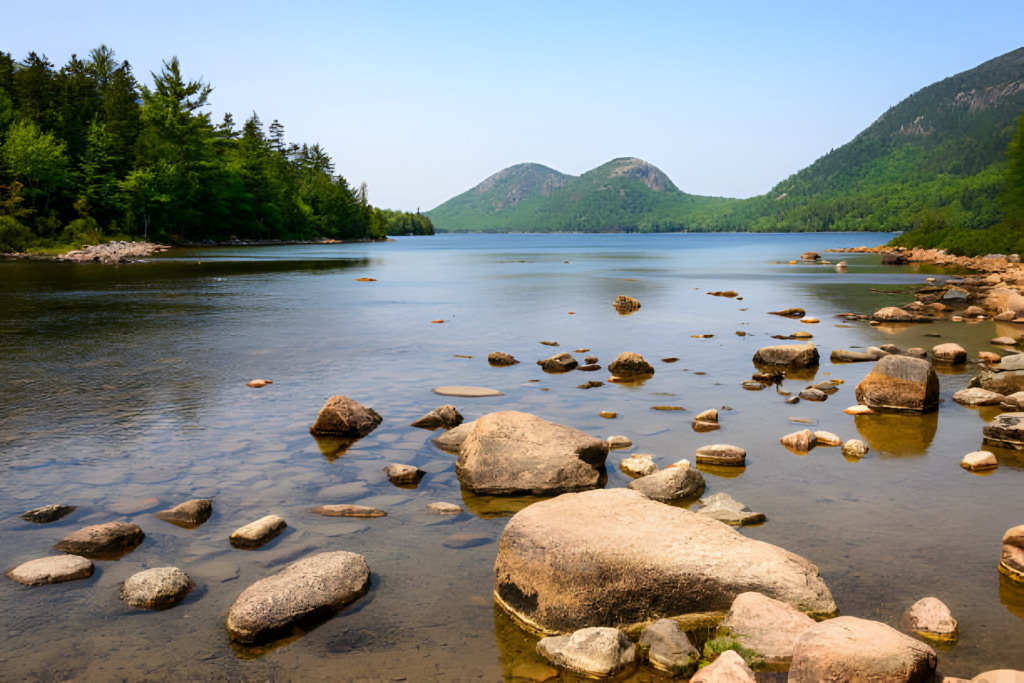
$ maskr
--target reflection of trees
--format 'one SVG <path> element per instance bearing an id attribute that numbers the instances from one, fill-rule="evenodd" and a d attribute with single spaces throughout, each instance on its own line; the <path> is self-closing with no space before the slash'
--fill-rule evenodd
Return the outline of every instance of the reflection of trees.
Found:
<path id="1" fill-rule="evenodd" d="M 880 413 L 860 415 L 855 416 L 855 424 L 858 432 L 871 448 L 879 453 L 881 457 L 892 456 L 899 457 L 924 455 L 929 447 L 936 434 L 938 422 L 938 410 L 923 414 L 895 413 Z"/>

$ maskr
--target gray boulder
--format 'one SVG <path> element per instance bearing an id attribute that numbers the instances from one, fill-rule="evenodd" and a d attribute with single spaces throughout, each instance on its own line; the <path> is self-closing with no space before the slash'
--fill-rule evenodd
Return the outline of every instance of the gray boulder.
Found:
<path id="1" fill-rule="evenodd" d="M 28 561 L 8 571 L 5 575 L 16 582 L 28 585 L 41 585 L 59 583 L 83 579 L 91 577 L 94 571 L 94 565 L 90 560 L 76 555 L 57 555 Z"/>
<path id="2" fill-rule="evenodd" d="M 983 443 L 1000 447 L 1018 450 L 1024 450 L 1024 412 L 1006 412 L 998 416 L 983 428 Z"/>
<path id="3" fill-rule="evenodd" d="M 174 567 L 163 567 L 145 570 L 129 577 L 120 588 L 120 598 L 131 607 L 143 609 L 169 609 L 182 601 L 194 587 L 194 581 L 179 569 Z"/>
<path id="4" fill-rule="evenodd" d="M 891 409 L 921 412 L 933 409 L 937 406 L 939 398 L 939 381 L 932 364 L 925 360 L 895 355 L 881 358 L 870 372 L 856 387 L 855 394 L 857 402 L 872 409 Z"/>
<path id="5" fill-rule="evenodd" d="M 702 446 L 696 450 L 696 462 L 700 464 L 712 465 L 741 467 L 745 466 L 745 459 L 746 453 L 744 449 L 738 447 L 725 444 L 711 444 L 713 445 Z"/>
<path id="6" fill-rule="evenodd" d="M 320 411 L 314 424 L 309 431 L 315 435 L 331 435 L 344 438 L 355 439 L 365 437 L 380 425 L 383 419 L 376 411 L 342 395 L 335 395 L 328 400 Z"/>
<path id="7" fill-rule="evenodd" d="M 192 529 L 198 528 L 208 520 L 212 513 L 212 499 L 194 499 L 180 504 L 169 509 L 153 513 L 157 518 L 183 528 Z"/>
<path id="8" fill-rule="evenodd" d="M 571 371 L 577 367 L 578 363 L 571 354 L 564 352 L 542 360 L 538 360 L 536 364 L 540 365 L 545 372 L 555 373 Z"/>
<path id="9" fill-rule="evenodd" d="M 450 453 L 458 454 L 466 438 L 472 431 L 475 421 L 465 422 L 454 428 L 432 439 L 431 442 L 440 449 Z"/>
<path id="10" fill-rule="evenodd" d="M 670 619 L 660 619 L 645 629 L 639 640 L 639 645 L 647 649 L 649 662 L 655 668 L 669 672 L 682 671 L 694 666 L 700 658 L 700 653 L 689 640 L 686 634 L 681 628 L 678 623 Z"/>
<path id="11" fill-rule="evenodd" d="M 763 347 L 756 352 L 753 358 L 754 364 L 758 366 L 784 366 L 798 368 L 817 366 L 819 362 L 819 354 L 812 341 L 804 345 L 782 345 Z"/>
<path id="12" fill-rule="evenodd" d="M 631 352 L 623 352 L 613 361 L 609 364 L 608 369 L 614 376 L 625 379 L 640 377 L 646 377 L 654 374 L 655 370 L 652 365 L 639 354 Z"/>
<path id="13" fill-rule="evenodd" d="M 590 489 L 598 486 L 602 469 L 609 451 L 608 443 L 574 429 L 546 421 L 533 415 L 512 411 L 505 411 L 485 415 L 474 422 L 474 427 L 463 443 L 456 464 L 456 474 L 463 487 L 479 494 L 496 495 L 531 493 L 541 495 Z"/>
<path id="14" fill-rule="evenodd" d="M 48 505 L 25 512 L 21 516 L 22 519 L 36 524 L 45 524 L 57 521 L 77 509 L 76 506 L 72 506 L 57 504 L 55 505 Z"/>
<path id="15" fill-rule="evenodd" d="M 952 398 L 956 402 L 962 405 L 971 406 L 980 406 L 997 405 L 1003 402 L 1006 397 L 1000 394 L 977 387 L 960 390 L 955 393 Z"/>
<path id="16" fill-rule="evenodd" d="M 787 663 L 792 660 L 795 645 L 799 638 L 817 622 L 785 603 L 754 592 L 745 592 L 736 597 L 721 627 L 729 631 L 743 646 L 753 649 L 769 664 Z"/>
<path id="17" fill-rule="evenodd" d="M 138 525 L 120 522 L 109 523 L 85 527 L 66 536 L 53 547 L 61 551 L 94 559 L 114 559 L 133 551 L 145 539 L 145 534 Z"/>
<path id="18" fill-rule="evenodd" d="M 581 629 L 569 635 L 542 638 L 537 645 L 537 652 L 548 659 L 553 664 L 571 671 L 591 676 L 609 676 L 618 672 L 635 661 L 636 647 L 625 634 L 615 628 L 593 627 Z"/>
<path id="19" fill-rule="evenodd" d="M 697 514 L 704 515 L 722 522 L 731 526 L 740 526 L 764 522 L 766 518 L 764 513 L 751 511 L 749 507 L 735 500 L 723 491 L 700 501 L 704 506 L 697 510 Z"/>
<path id="20" fill-rule="evenodd" d="M 295 562 L 275 575 L 258 581 L 244 590 L 230 609 L 227 619 L 227 629 L 232 640 L 243 643 L 260 643 L 288 634 L 299 622 L 331 615 L 367 593 L 370 583 L 370 572 L 363 556 L 351 552 L 338 551 L 318 554 Z"/>
<path id="21" fill-rule="evenodd" d="M 680 467 L 669 467 L 658 472 L 636 479 L 629 484 L 628 488 L 636 491 L 653 500 L 665 502 L 690 498 L 701 495 L 705 487 L 705 482 L 701 473 L 696 469 Z"/>
<path id="22" fill-rule="evenodd" d="M 436 430 L 440 428 L 449 429 L 455 428 L 462 423 L 464 418 L 453 405 L 446 404 L 431 411 L 411 424 L 410 426 L 420 428 L 431 430 Z"/>
<path id="23" fill-rule="evenodd" d="M 815 565 L 778 547 L 742 536 L 724 524 L 680 508 L 656 502 L 633 490 L 619 488 L 570 494 L 535 503 L 514 515 L 504 529 L 495 566 L 497 603 L 522 621 L 548 633 L 568 633 L 587 626 L 615 626 L 622 628 L 654 619 L 728 610 L 737 594 L 753 590 L 785 602 L 802 611 L 821 616 L 832 615 L 837 608 Z"/>

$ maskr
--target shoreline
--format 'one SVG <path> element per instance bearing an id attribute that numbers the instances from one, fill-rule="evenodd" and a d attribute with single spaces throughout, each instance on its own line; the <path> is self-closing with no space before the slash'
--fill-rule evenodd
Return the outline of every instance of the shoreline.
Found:
<path id="1" fill-rule="evenodd" d="M 821 253 L 868 253 L 883 255 L 883 265 L 905 265 L 911 263 L 928 263 L 938 266 L 956 266 L 977 272 L 996 273 L 1018 273 L 1017 278 L 1024 278 L 1024 268 L 1021 264 L 1019 255 L 990 254 L 982 257 L 972 257 L 951 255 L 942 249 L 924 249 L 917 247 L 910 249 L 902 247 L 889 247 L 881 244 L 877 247 L 865 247 L 825 249 Z"/>

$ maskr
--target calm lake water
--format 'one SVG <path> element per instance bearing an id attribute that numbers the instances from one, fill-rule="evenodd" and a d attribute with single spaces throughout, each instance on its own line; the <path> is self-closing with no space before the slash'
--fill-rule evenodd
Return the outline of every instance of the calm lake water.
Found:
<path id="1" fill-rule="evenodd" d="M 100 562 L 92 579 L 38 588 L 0 579 L 4 634 L 0 679 L 239 679 L 502 680 L 541 670 L 531 637 L 493 607 L 493 566 L 506 516 L 530 502 L 463 495 L 454 472 L 455 457 L 431 446 L 431 433 L 406 425 L 449 400 L 470 420 L 496 410 L 520 410 L 600 436 L 627 435 L 636 446 L 608 457 L 608 488 L 628 485 L 617 464 L 632 452 L 653 453 L 662 468 L 710 442 L 745 447 L 749 466 L 738 472 L 706 471 L 707 495 L 724 491 L 767 516 L 767 523 L 740 532 L 800 554 L 818 565 L 842 613 L 897 624 L 902 611 L 925 595 L 941 598 L 961 624 L 961 641 L 940 657 L 940 673 L 968 678 L 991 668 L 1024 668 L 1024 589 L 1010 585 L 996 572 L 1002 534 L 1024 520 L 1024 455 L 1000 450 L 998 470 L 982 477 L 961 469 L 960 457 L 981 447 L 981 429 L 999 410 L 963 408 L 950 399 L 977 370 L 972 364 L 940 375 L 944 404 L 924 417 L 844 415 L 871 364 L 831 365 L 830 350 L 892 342 L 904 349 L 956 340 L 974 357 L 994 336 L 1021 332 L 993 321 L 876 328 L 834 317 L 910 302 L 913 294 L 884 294 L 870 289 L 911 290 L 936 270 L 925 267 L 881 267 L 877 255 L 824 255 L 850 264 L 846 275 L 829 266 L 788 265 L 805 250 L 882 243 L 890 235 L 809 234 L 801 235 L 440 235 L 373 244 L 174 250 L 147 264 L 112 266 L 0 262 L 0 556 L 4 569 L 47 554 L 62 536 L 85 525 L 122 520 L 140 524 L 147 536 L 141 547 L 117 562 Z M 332 549 L 363 553 L 373 574 L 370 594 L 317 629 L 268 651 L 232 648 L 224 624 L 229 607 L 245 587 L 303 556 Z M 816 379 L 842 378 L 845 384 L 824 403 L 785 404 L 775 390 L 745 391 L 755 349 L 801 329 L 811 332 L 823 358 Z M 328 396 L 344 393 L 383 415 L 382 426 L 339 457 L 325 457 L 307 430 Z M 586 347 L 606 366 L 621 351 L 636 351 L 655 363 L 657 374 L 641 386 L 576 387 L 609 373 L 544 374 L 534 360 Z M 179 566 L 197 585 L 184 604 L 163 612 L 128 609 L 118 598 L 118 585 L 137 570 Z M 861 462 L 848 462 L 837 448 L 818 448 L 802 458 L 781 447 L 779 437 L 805 427 L 790 417 L 808 417 L 845 439 L 862 437 L 873 449 Z M 273 512 L 288 521 L 288 531 L 258 551 L 234 550 L 226 539 L 235 528 Z M 192 532 L 158 520 L 151 513 L 200 496 L 214 499 L 213 518 Z M 335 502 L 384 507 L 386 519 L 356 520 L 308 515 L 307 508 Z M 23 511 L 49 503 L 77 504 L 77 512 L 52 525 L 34 525 L 18 519 Z M 381 471 L 389 463 L 412 463 L 428 473 L 415 491 L 393 487 Z M 507 395 L 484 399 L 444 399 L 430 389 L 451 384 L 484 385 Z M 725 405 L 720 432 L 700 435 L 689 426 L 695 412 Z M 468 511 L 452 518 L 427 515 L 424 507 L 435 500 L 462 504 Z M 822 321 L 815 326 L 765 313 L 800 306 Z M 632 316 L 619 316 L 611 304 L 619 293 L 636 297 L 644 307 Z M 512 353 L 522 364 L 492 369 L 485 358 L 491 350 Z M 706 296 L 706 290 L 737 290 L 743 300 Z M 653 411 L 657 404 L 685 405 L 687 412 Z M 247 388 L 252 378 L 273 379 L 266 389 Z M 783 387 L 796 393 L 810 382 L 790 380 Z M 641 669 L 635 680 L 658 679 Z"/>

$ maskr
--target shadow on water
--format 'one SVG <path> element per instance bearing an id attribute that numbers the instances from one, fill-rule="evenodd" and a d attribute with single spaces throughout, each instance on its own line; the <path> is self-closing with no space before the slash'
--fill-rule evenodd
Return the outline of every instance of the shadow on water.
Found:
<path id="1" fill-rule="evenodd" d="M 923 414 L 880 413 L 855 416 L 856 429 L 872 450 L 876 452 L 882 457 L 913 457 L 925 455 L 936 434 L 939 416 L 938 410 Z"/>

